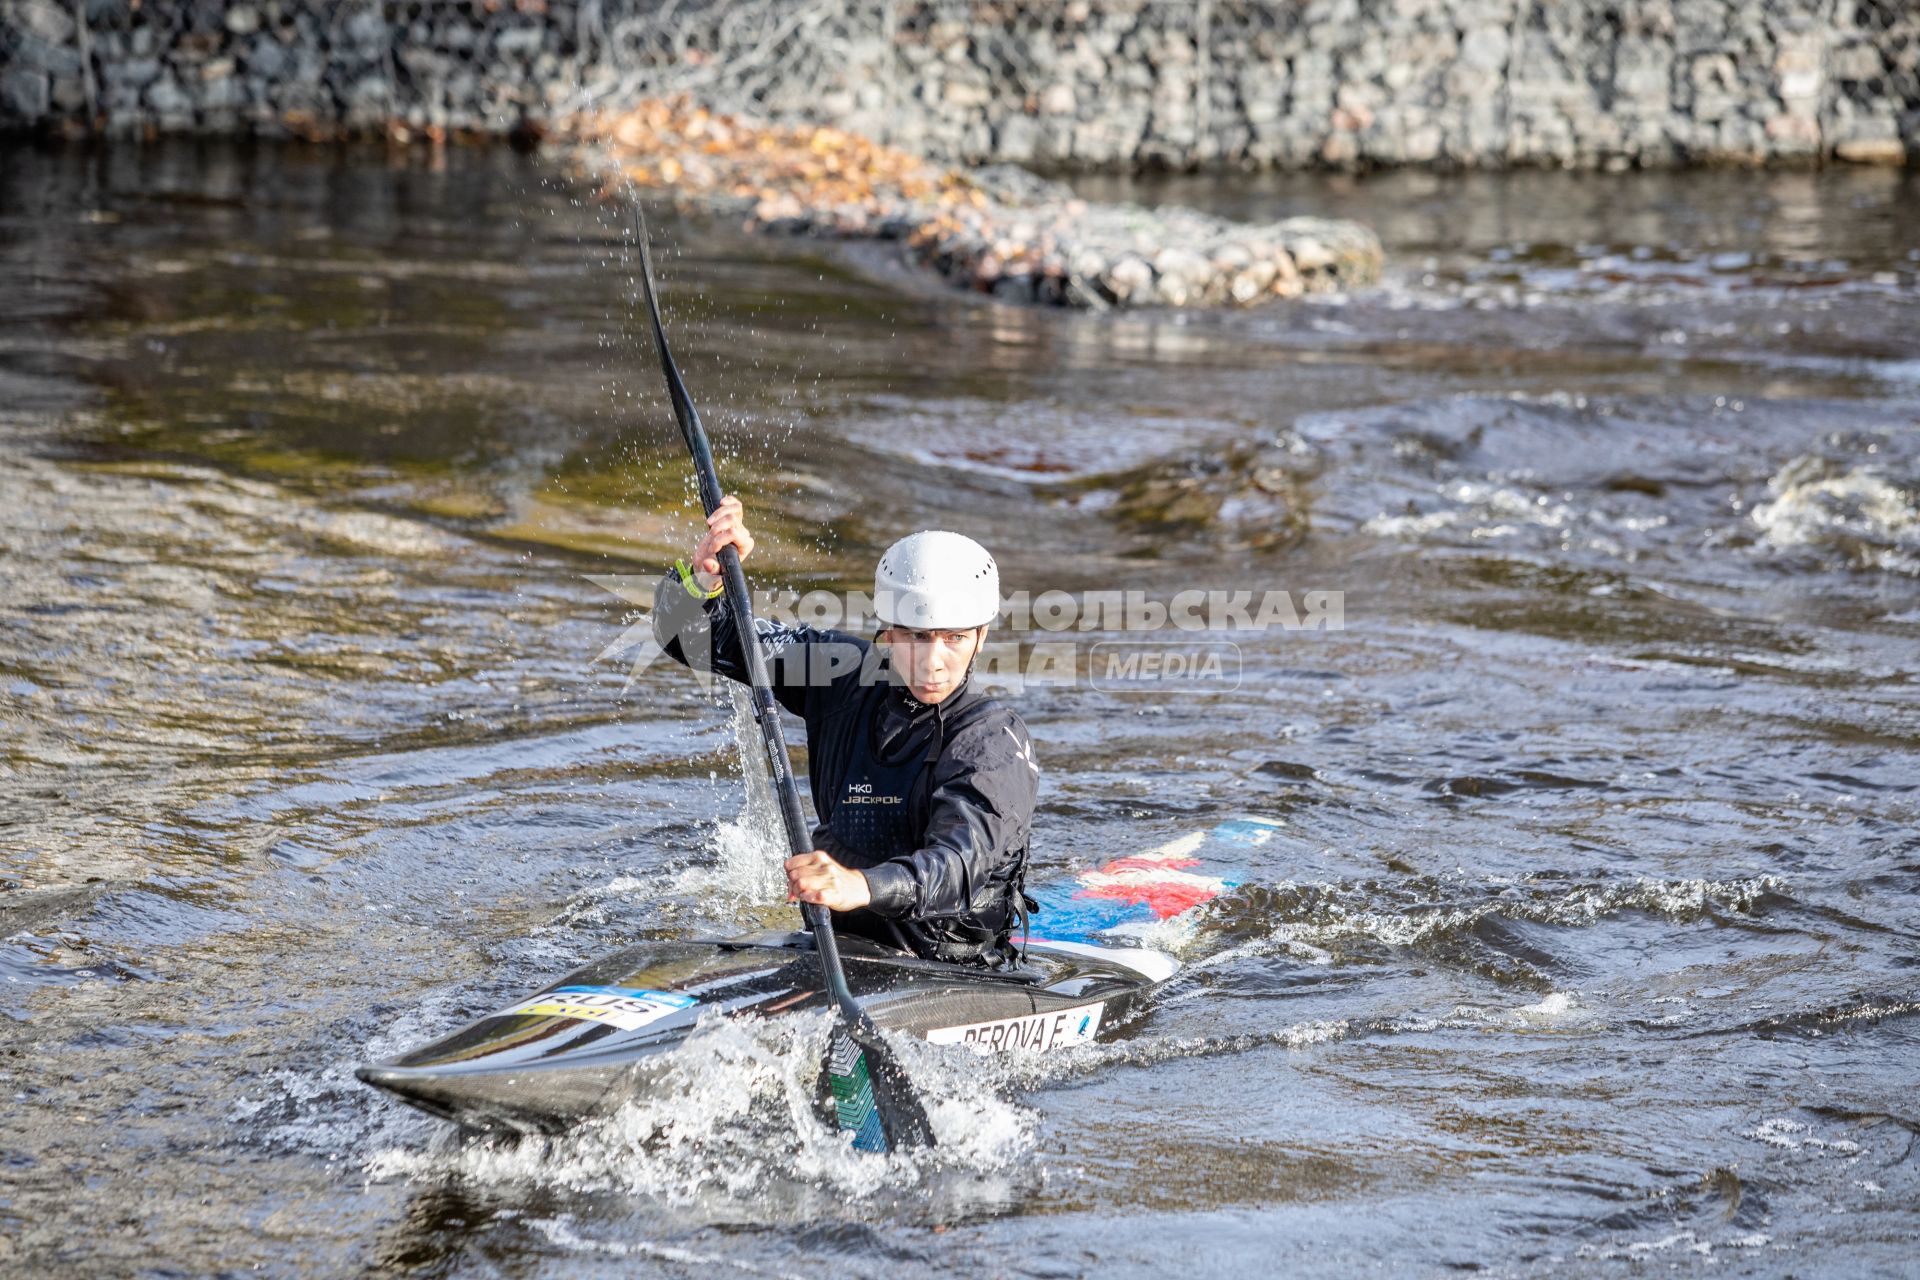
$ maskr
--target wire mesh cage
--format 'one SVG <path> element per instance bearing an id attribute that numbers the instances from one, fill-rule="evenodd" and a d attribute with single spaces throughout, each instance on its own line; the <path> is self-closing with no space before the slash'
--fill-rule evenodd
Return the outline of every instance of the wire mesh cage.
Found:
<path id="1" fill-rule="evenodd" d="M 1903 133 L 1920 132 L 1920 8 L 1906 0 L 1861 0 L 1838 8 L 1836 16 L 1842 20 L 1840 37 L 1829 47 L 1823 69 L 1833 85 L 1828 105 L 1828 128 L 1891 147 Z"/>
<path id="2" fill-rule="evenodd" d="M 843 0 L 0 0 L 0 120 L 178 131 L 504 131 L 674 95 L 779 121 L 830 123 L 946 159 L 1101 165 L 1603 162 L 1814 153 L 1835 143 L 1894 151 L 1920 133 L 1920 7 L 1905 0 L 1774 0 L 1766 8 L 1624 0 Z"/>

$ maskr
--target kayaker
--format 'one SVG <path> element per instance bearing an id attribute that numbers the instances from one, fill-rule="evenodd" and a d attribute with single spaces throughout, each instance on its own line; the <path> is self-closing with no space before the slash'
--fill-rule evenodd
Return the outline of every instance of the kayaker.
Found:
<path id="1" fill-rule="evenodd" d="M 758 621 L 778 703 L 805 722 L 816 849 L 785 861 L 790 899 L 824 905 L 833 911 L 835 928 L 937 960 L 1003 965 L 1013 957 L 1010 931 L 1032 905 L 1023 894 L 1026 860 L 1039 771 L 1024 722 L 1011 709 L 981 692 L 972 669 L 1000 604 L 997 566 L 984 546 L 956 532 L 920 531 L 892 544 L 875 569 L 874 603 L 882 627 L 876 641 L 818 628 Z M 729 495 L 712 513 L 690 560 L 669 571 L 656 593 L 652 624 L 659 644 L 675 661 L 747 682 L 743 653 L 729 611 L 722 607 L 719 550 L 731 544 L 744 562 L 755 546 L 738 499 Z"/>

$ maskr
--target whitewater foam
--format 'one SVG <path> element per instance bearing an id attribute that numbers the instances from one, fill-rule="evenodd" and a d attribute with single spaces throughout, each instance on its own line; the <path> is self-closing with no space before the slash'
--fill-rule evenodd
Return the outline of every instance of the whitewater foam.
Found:
<path id="1" fill-rule="evenodd" d="M 936 1145 L 877 1156 L 852 1150 L 850 1136 L 831 1127 L 816 1109 L 816 1094 L 830 1018 L 821 1013 L 773 1021 L 709 1016 L 665 1060 L 645 1095 L 633 1097 L 612 1114 L 557 1137 L 464 1137 L 424 1147 L 381 1150 L 365 1166 L 372 1178 L 434 1181 L 450 1178 L 487 1185 L 534 1185 L 645 1196 L 658 1203 L 732 1221 L 767 1223 L 801 1221 L 862 1201 L 935 1187 L 950 1199 L 955 1178 L 976 1183 L 979 1194 L 992 1198 L 1004 1191 L 1006 1175 L 1032 1147 L 1037 1126 L 1034 1114 L 984 1085 L 974 1054 L 901 1036 L 888 1037 L 924 1103 Z"/>
<path id="2" fill-rule="evenodd" d="M 1750 516 L 1768 544 L 1777 549 L 1812 549 L 1837 553 L 1854 566 L 1920 576 L 1920 491 L 1913 485 L 1894 481 L 1877 465 L 1848 467 L 1815 455 L 1798 455 L 1768 481 L 1773 500 L 1755 505 Z"/>

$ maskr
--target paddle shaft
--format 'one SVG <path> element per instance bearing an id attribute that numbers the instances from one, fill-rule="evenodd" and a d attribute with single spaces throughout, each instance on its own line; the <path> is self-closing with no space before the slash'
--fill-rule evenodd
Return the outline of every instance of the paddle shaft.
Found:
<path id="1" fill-rule="evenodd" d="M 761 735 L 792 854 L 799 855 L 813 852 L 813 841 L 806 822 L 772 688 L 766 658 L 758 638 L 742 564 L 735 548 L 731 544 L 719 550 L 725 600 L 748 670 L 753 713 Z M 724 498 L 706 433 L 672 356 L 658 306 L 644 221 L 636 218 L 643 282 L 653 336 L 664 370 L 676 419 L 692 456 L 703 507 L 710 515 Z M 810 925 L 830 993 L 848 1020 L 862 1026 L 871 1024 L 849 991 L 828 907 L 802 902 L 802 910 Z"/>

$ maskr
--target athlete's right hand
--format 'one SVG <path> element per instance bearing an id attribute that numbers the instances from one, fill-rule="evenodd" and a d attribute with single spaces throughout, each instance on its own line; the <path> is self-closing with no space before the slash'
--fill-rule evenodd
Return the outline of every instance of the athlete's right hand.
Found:
<path id="1" fill-rule="evenodd" d="M 825 851 L 816 849 L 809 853 L 788 858 L 783 864 L 789 881 L 788 900 L 822 905 L 833 911 L 854 911 L 871 905 L 871 887 L 862 871 L 841 865 Z"/>
<path id="2" fill-rule="evenodd" d="M 732 545 L 743 562 L 751 552 L 756 542 L 745 526 L 742 505 L 736 497 L 727 495 L 707 518 L 707 531 L 695 548 L 690 562 L 696 581 L 703 590 L 711 591 L 720 584 L 721 572 L 719 553 L 724 546 Z"/>

